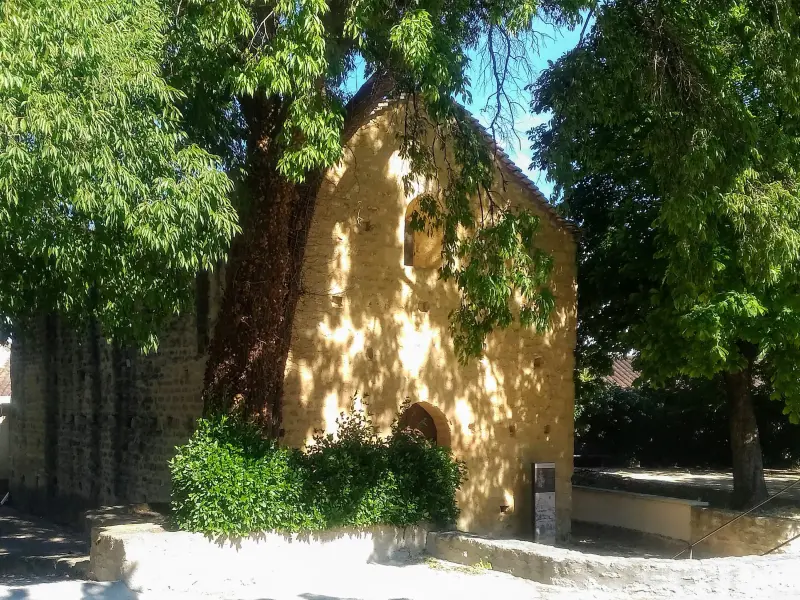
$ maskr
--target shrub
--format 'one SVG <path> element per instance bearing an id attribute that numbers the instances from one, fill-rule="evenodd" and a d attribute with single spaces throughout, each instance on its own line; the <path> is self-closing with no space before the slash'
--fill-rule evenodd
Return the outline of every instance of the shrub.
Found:
<path id="1" fill-rule="evenodd" d="M 195 432 L 188 443 L 180 448 L 171 462 L 173 520 L 179 528 L 192 531 L 238 534 L 259 530 L 281 529 L 296 530 L 314 527 L 309 513 L 303 509 L 308 477 L 305 457 L 297 450 L 277 447 L 274 443 L 264 440 L 255 427 L 240 423 L 225 416 L 207 420 L 201 419 Z"/>
<path id="2" fill-rule="evenodd" d="M 449 449 L 436 446 L 414 432 L 401 430 L 395 425 L 389 438 L 379 438 L 364 412 L 357 411 L 340 417 L 337 436 L 317 434 L 305 451 L 280 447 L 262 438 L 257 429 L 227 417 L 202 419 L 189 442 L 180 448 L 171 462 L 173 520 L 183 530 L 239 535 L 268 530 L 292 532 L 324 529 L 342 526 L 367 526 L 381 524 L 405 526 L 423 522 L 445 525 L 452 523 L 458 515 L 455 495 L 465 476 L 463 463 L 454 459 Z"/>
<path id="3" fill-rule="evenodd" d="M 656 389 L 647 386 L 625 389 L 601 381 L 583 382 L 577 388 L 575 412 L 575 452 L 580 455 L 601 458 L 606 466 L 639 464 L 644 467 L 663 467 L 667 466 L 731 468 L 728 410 L 724 384 L 717 378 L 712 380 L 693 379 L 681 380 L 666 388 Z M 753 397 L 765 467 L 794 467 L 800 460 L 800 426 L 791 424 L 782 412 L 783 404 L 770 399 L 768 386 L 763 385 L 756 388 Z"/>

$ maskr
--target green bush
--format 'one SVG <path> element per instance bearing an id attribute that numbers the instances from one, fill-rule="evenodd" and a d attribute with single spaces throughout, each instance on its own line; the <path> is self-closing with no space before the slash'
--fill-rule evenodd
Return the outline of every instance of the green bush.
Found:
<path id="1" fill-rule="evenodd" d="M 712 380 L 696 379 L 678 380 L 668 387 L 656 389 L 647 386 L 623 389 L 601 381 L 581 382 L 577 389 L 575 411 L 575 452 L 587 461 L 579 466 L 595 466 L 591 459 L 600 460 L 606 466 L 638 465 L 650 468 L 671 466 L 725 468 L 731 468 L 730 435 L 727 400 L 723 382 L 718 378 Z M 770 387 L 763 384 L 754 390 L 753 399 L 765 466 L 776 468 L 794 468 L 800 461 L 800 426 L 791 424 L 782 412 L 783 404 L 770 399 Z"/>
<path id="2" fill-rule="evenodd" d="M 342 526 L 367 526 L 381 524 L 405 526 L 423 522 L 445 525 L 454 522 L 458 514 L 455 495 L 465 476 L 464 464 L 454 459 L 449 449 L 434 445 L 413 431 L 402 431 L 395 425 L 389 438 L 380 438 L 375 432 L 368 418 L 360 411 L 339 418 L 337 436 L 318 434 L 305 451 L 281 447 L 262 438 L 257 429 L 226 417 L 200 420 L 196 431 L 188 443 L 180 448 L 171 462 L 173 519 L 180 530 L 241 535 L 258 531 L 275 530 L 291 532 L 327 529 Z"/>

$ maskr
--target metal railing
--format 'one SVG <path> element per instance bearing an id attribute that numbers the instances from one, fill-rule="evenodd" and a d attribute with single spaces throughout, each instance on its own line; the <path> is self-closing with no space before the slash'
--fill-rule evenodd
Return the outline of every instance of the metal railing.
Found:
<path id="1" fill-rule="evenodd" d="M 765 505 L 780 495 L 786 492 L 800 483 L 800 478 L 777 492 L 758 504 L 745 511 L 742 512 L 732 519 L 721 525 L 707 534 L 695 541 L 690 543 L 686 547 L 672 558 L 677 559 L 688 551 L 689 555 L 689 559 L 693 559 L 693 548 L 714 535 L 721 530 Z M 800 534 L 798 534 L 761 555 L 767 555 L 790 543 L 796 539 L 800 538 Z"/>

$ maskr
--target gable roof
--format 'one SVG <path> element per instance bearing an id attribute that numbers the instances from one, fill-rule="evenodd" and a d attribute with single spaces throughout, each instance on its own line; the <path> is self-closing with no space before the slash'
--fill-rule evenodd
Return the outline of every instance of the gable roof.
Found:
<path id="1" fill-rule="evenodd" d="M 603 378 L 606 382 L 624 389 L 632 388 L 639 374 L 632 366 L 632 359 L 627 357 L 615 358 L 612 363 L 612 374 Z"/>
<path id="2" fill-rule="evenodd" d="M 557 210 L 554 205 L 550 203 L 535 183 L 513 162 L 509 156 L 495 141 L 491 134 L 472 113 L 455 100 L 453 100 L 468 121 L 481 135 L 489 147 L 493 152 L 500 167 L 505 169 L 514 180 L 529 192 L 529 196 L 533 203 L 558 225 L 570 233 L 574 237 L 578 237 L 580 230 L 576 224 L 562 216 Z M 406 99 L 406 95 L 401 93 L 398 97 L 388 98 L 379 103 L 372 112 L 370 117 L 374 117 L 383 112 L 390 107 Z"/>
<path id="3" fill-rule="evenodd" d="M 576 237 L 579 233 L 579 229 L 576 224 L 562 216 L 555 207 L 544 195 L 538 187 L 495 141 L 491 133 L 480 123 L 478 119 L 465 108 L 461 106 L 465 116 L 485 140 L 494 153 L 497 160 L 515 179 L 520 185 L 528 190 L 535 205 L 559 225 Z"/>

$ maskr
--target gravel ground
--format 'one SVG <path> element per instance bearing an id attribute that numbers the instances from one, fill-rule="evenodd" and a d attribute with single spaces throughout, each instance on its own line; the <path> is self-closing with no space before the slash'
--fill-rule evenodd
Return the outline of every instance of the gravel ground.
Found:
<path id="1" fill-rule="evenodd" d="M 206 595 L 200 589 L 189 594 L 170 594 L 162 591 L 134 594 L 121 584 L 103 584 L 81 581 L 68 581 L 39 583 L 28 581 L 14 586 L 0 586 L 0 600 L 187 600 L 191 599 L 204 600 L 426 600 L 456 598 L 460 600 L 511 599 L 582 600 L 596 599 L 611 600 L 610 596 L 553 588 L 503 574 L 486 571 L 469 572 L 458 567 L 443 564 L 433 568 L 426 564 L 400 566 L 371 565 L 356 569 L 344 576 L 331 574 L 326 577 L 319 573 L 306 577 L 287 577 L 275 581 L 273 585 L 249 586 L 220 595 Z"/>
<path id="2" fill-rule="evenodd" d="M 269 564 L 250 581 L 228 587 L 223 594 L 205 593 L 199 588 L 187 594 L 155 591 L 133 594 L 121 583 L 105 584 L 69 578 L 74 569 L 65 572 L 53 561 L 84 555 L 88 545 L 69 531 L 4 510 L 0 514 L 0 600 L 451 600 L 652 600 L 660 596 L 645 592 L 623 594 L 547 586 L 483 568 L 467 567 L 433 559 L 357 566 L 343 573 L 318 564 L 301 564 L 290 572 L 271 572 Z M 581 550 L 616 555 L 641 555 L 642 541 L 604 532 L 576 530 L 576 547 Z M 721 594 L 715 598 L 737 600 L 771 600 L 749 589 Z M 673 548 L 648 540 L 648 553 L 655 557 L 669 554 Z"/>
<path id="3" fill-rule="evenodd" d="M 200 589 L 188 594 L 174 594 L 159 592 L 132 594 L 122 583 L 104 584 L 81 581 L 40 582 L 32 580 L 6 581 L 6 585 L 0 585 L 0 600 L 447 600 L 451 599 L 468 600 L 639 600 L 660 598 L 651 594 L 623 594 L 552 587 L 484 569 L 466 567 L 431 559 L 419 562 L 390 565 L 369 565 L 354 569 L 346 573 L 326 573 L 317 567 L 305 573 L 287 574 L 271 583 L 232 589 L 222 595 L 207 595 Z M 724 593 L 714 598 L 720 599 L 753 600 L 752 595 Z M 770 600 L 760 596 L 757 600 Z"/>
<path id="4" fill-rule="evenodd" d="M 430 559 L 426 562 L 392 565 L 367 565 L 344 574 L 315 571 L 304 576 L 289 576 L 277 579 L 274 583 L 233 589 L 223 595 L 207 595 L 200 589 L 188 594 L 159 592 L 132 593 L 121 583 L 106 584 L 84 581 L 53 581 L 49 579 L 21 579 L 15 582 L 6 580 L 0 587 L 0 600 L 162 600 L 348 600 L 443 600 L 451 598 L 462 600 L 510 599 L 575 600 L 612 600 L 612 596 L 600 593 L 556 588 L 484 569 L 469 568 Z"/>

